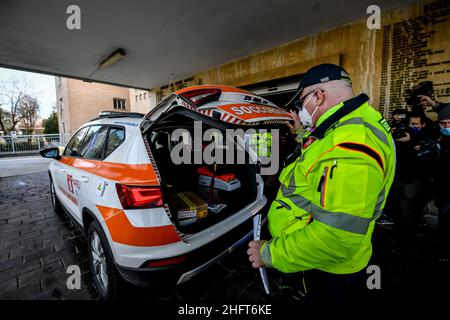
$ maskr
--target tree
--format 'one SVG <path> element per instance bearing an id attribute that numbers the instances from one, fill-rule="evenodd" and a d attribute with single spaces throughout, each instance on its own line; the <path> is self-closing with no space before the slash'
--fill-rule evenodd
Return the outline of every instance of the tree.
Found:
<path id="1" fill-rule="evenodd" d="M 9 131 L 10 125 L 10 116 L 9 112 L 3 109 L 1 105 L 0 106 L 0 130 L 1 130 L 3 134 L 5 134 Z"/>
<path id="2" fill-rule="evenodd" d="M 54 111 L 50 114 L 49 118 L 43 120 L 44 131 L 42 132 L 45 134 L 50 134 L 59 133 L 58 124 L 58 116 L 56 110 L 52 110 Z"/>
<path id="3" fill-rule="evenodd" d="M 34 94 L 30 92 L 29 85 L 25 79 L 20 80 L 16 79 L 13 79 L 9 81 L 4 81 L 0 83 L 0 126 L 2 131 L 7 134 L 11 131 L 15 131 L 17 126 L 26 116 L 30 118 L 32 122 L 35 115 L 34 111 L 37 107 L 37 113 L 39 110 L 39 104 L 38 104 Z M 32 107 L 31 105 L 36 105 Z"/>
<path id="4" fill-rule="evenodd" d="M 39 117 L 39 104 L 38 100 L 34 97 L 25 94 L 21 100 L 20 113 L 22 117 L 21 123 L 23 126 L 25 134 L 33 134 L 35 125 Z"/>

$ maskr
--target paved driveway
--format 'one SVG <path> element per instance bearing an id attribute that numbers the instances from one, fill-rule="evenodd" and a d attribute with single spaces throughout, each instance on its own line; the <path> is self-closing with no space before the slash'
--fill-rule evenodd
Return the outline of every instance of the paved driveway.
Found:
<path id="1" fill-rule="evenodd" d="M 23 156 L 21 157 L 6 157 L 0 158 L 0 177 L 4 177 L 27 174 L 46 171 L 50 163 L 51 159 L 47 159 L 40 156 Z"/>
<path id="2" fill-rule="evenodd" d="M 58 215 L 52 211 L 49 192 L 49 181 L 47 172 L 43 172 L 0 179 L 0 299 L 97 299 L 98 296 L 91 284 L 91 277 L 89 273 L 87 246 L 84 236 L 65 215 Z M 213 300 L 265 300 L 264 292 L 260 282 L 259 273 L 250 268 L 244 246 L 190 281 L 172 290 L 167 289 L 163 292 L 129 286 L 124 287 L 126 297 L 155 300 L 196 300 L 200 299 Z M 73 264 L 79 265 L 82 273 L 82 290 L 69 290 L 66 286 L 67 276 L 66 267 Z M 279 277 L 275 273 L 271 278 L 273 289 L 278 286 Z M 282 293 L 276 291 L 274 297 Z"/>

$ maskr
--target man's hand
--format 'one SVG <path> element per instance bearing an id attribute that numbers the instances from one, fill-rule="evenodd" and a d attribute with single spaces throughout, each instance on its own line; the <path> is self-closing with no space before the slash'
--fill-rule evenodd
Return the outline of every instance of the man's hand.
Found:
<path id="1" fill-rule="evenodd" d="M 247 253 L 249 256 L 249 260 L 252 264 L 252 267 L 256 269 L 260 268 L 265 266 L 260 254 L 260 250 L 265 241 L 266 240 L 260 240 L 258 241 L 250 241 L 249 244 L 249 250 L 248 248 Z"/>
<path id="2" fill-rule="evenodd" d="M 288 126 L 292 134 L 296 134 L 301 125 L 300 119 L 297 113 L 292 110 L 290 110 L 290 113 L 293 119 L 293 123 L 292 124 L 288 122 L 287 126 Z"/>
<path id="3" fill-rule="evenodd" d="M 398 139 L 395 141 L 403 142 L 407 142 L 411 140 L 411 137 L 409 133 L 407 132 L 405 132 L 405 135 L 407 136 Z"/>
<path id="4" fill-rule="evenodd" d="M 421 100 L 422 104 L 427 103 L 434 107 L 435 106 L 437 105 L 437 102 L 433 101 L 431 97 L 423 95 L 418 95 L 417 98 L 418 96 Z"/>

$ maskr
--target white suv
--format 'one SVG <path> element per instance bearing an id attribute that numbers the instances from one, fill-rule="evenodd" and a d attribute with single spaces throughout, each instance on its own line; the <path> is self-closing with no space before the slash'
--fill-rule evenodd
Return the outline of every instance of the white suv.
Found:
<path id="1" fill-rule="evenodd" d="M 61 155 L 57 148 L 41 150 L 41 156 L 54 159 L 49 166 L 51 197 L 55 211 L 65 211 L 86 231 L 90 255 L 90 266 L 96 288 L 103 299 L 114 298 L 118 291 L 120 277 L 136 285 L 151 286 L 178 284 L 188 280 L 248 239 L 252 233 L 251 217 L 263 208 L 267 201 L 263 193 L 263 182 L 256 165 L 221 165 L 240 183 L 239 188 L 229 191 L 223 200 L 225 209 L 218 214 L 211 214 L 195 223 L 182 225 L 172 199 L 174 194 L 190 191 L 199 194 L 199 170 L 205 170 L 205 164 L 187 164 L 175 165 L 170 157 L 171 145 L 170 135 L 177 127 L 191 130 L 194 121 L 202 121 L 204 129 L 213 128 L 224 130 L 231 127 L 283 125 L 291 120 L 291 115 L 268 101 L 243 90 L 224 86 L 198 86 L 181 90 L 168 97 L 146 116 L 131 113 L 106 115 L 90 121 L 77 130 Z"/>

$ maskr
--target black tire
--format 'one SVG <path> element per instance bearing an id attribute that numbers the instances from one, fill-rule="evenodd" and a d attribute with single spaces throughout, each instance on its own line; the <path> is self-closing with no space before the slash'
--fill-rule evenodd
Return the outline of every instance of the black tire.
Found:
<path id="1" fill-rule="evenodd" d="M 93 278 L 94 286 L 99 294 L 101 299 L 108 300 L 116 299 L 118 296 L 119 287 L 122 282 L 113 260 L 113 256 L 106 237 L 99 223 L 95 220 L 89 225 L 88 234 L 89 264 L 91 273 Z M 100 251 L 98 245 L 95 251 L 94 248 L 94 240 L 96 234 L 101 245 L 102 251 Z M 104 280 L 101 276 L 102 270 L 107 277 L 107 282 L 105 286 Z M 96 258 L 96 253 L 100 259 L 100 265 Z"/>
<path id="2" fill-rule="evenodd" d="M 59 214 L 64 212 L 63 208 L 55 192 L 55 189 L 52 177 L 49 174 L 50 178 L 50 198 L 54 211 Z"/>

